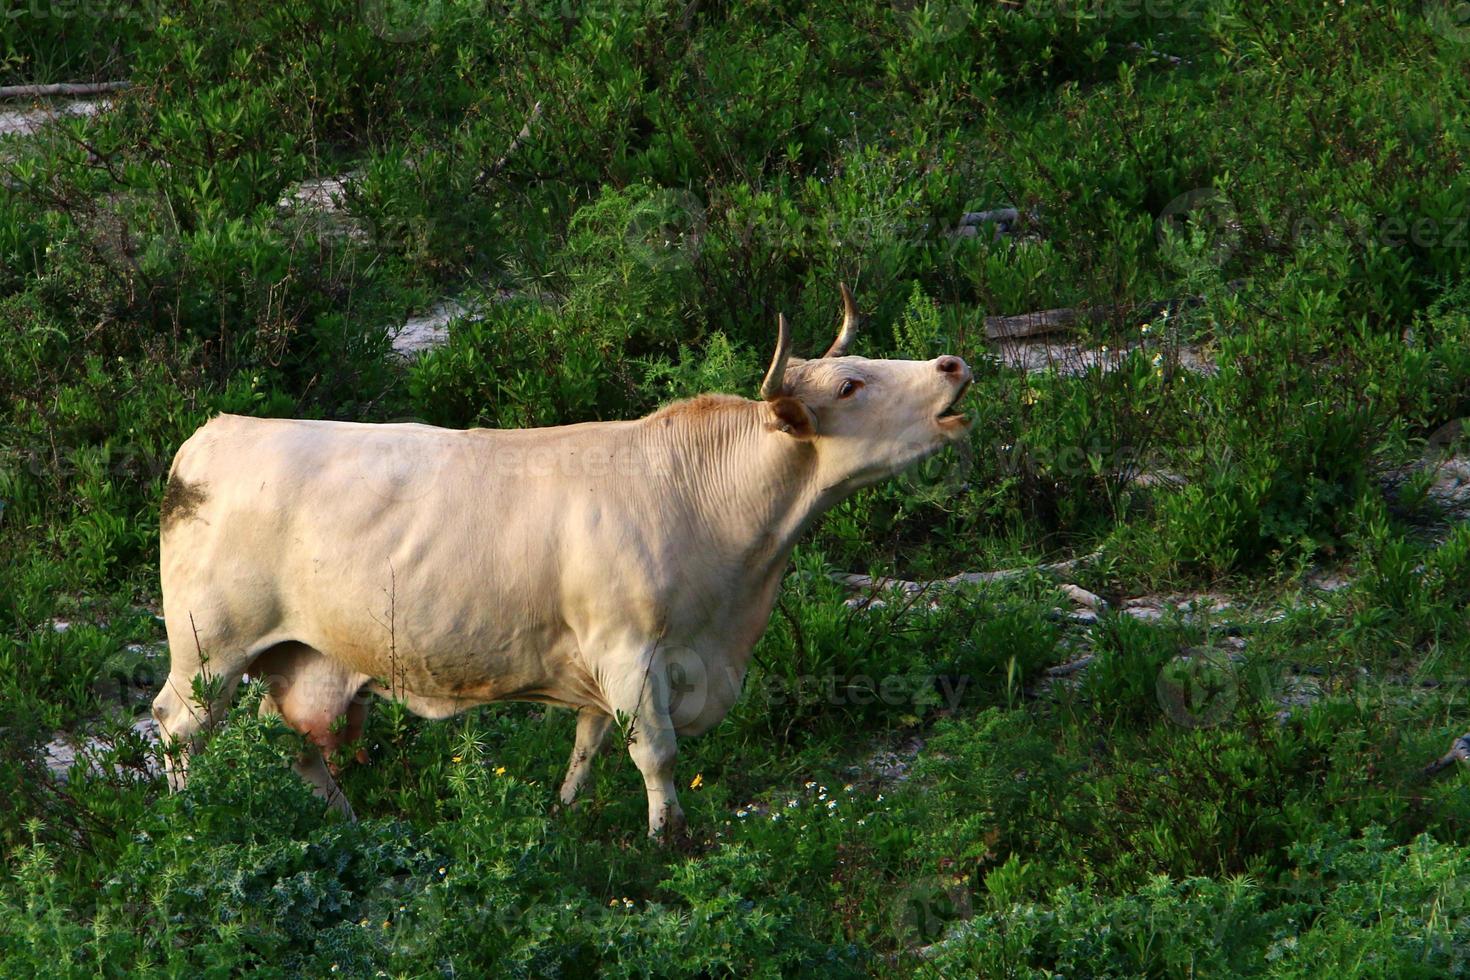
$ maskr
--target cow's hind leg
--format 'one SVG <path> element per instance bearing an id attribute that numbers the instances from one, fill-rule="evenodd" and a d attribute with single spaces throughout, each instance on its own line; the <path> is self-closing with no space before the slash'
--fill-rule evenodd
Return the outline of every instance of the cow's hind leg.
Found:
<path id="1" fill-rule="evenodd" d="M 312 744 L 298 760 L 295 770 L 313 786 L 314 791 L 348 819 L 354 819 L 352 807 L 336 782 L 328 759 L 339 747 L 360 739 L 367 708 L 361 693 L 371 678 L 357 673 L 307 645 L 295 642 L 279 644 L 260 656 L 250 672 L 265 683 L 269 691 L 261 704 L 261 714 L 276 713 L 292 728 L 304 734 Z"/>
<path id="2" fill-rule="evenodd" d="M 563 805 L 572 804 L 590 772 L 591 764 L 604 745 L 612 720 L 610 716 L 594 708 L 583 708 L 578 711 L 575 742 L 566 776 L 560 791 L 560 798 Z"/>

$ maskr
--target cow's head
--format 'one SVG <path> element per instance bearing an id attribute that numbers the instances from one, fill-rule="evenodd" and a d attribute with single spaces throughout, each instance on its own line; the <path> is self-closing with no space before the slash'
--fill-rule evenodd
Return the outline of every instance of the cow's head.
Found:
<path id="1" fill-rule="evenodd" d="M 842 285 L 843 323 L 836 339 L 823 357 L 807 360 L 790 357 L 790 332 L 784 316 L 780 317 L 777 349 L 760 391 L 772 415 L 771 427 L 783 437 L 809 442 L 816 451 L 823 487 L 854 489 L 885 479 L 965 436 L 970 422 L 953 409 L 972 383 L 972 371 L 961 358 L 947 354 L 931 360 L 876 360 L 845 354 L 857 329 L 857 313 L 850 291 Z"/>

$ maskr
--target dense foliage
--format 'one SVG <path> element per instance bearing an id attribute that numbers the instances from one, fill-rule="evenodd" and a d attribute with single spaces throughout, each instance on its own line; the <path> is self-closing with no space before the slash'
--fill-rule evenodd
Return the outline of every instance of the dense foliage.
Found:
<path id="1" fill-rule="evenodd" d="M 63 4 L 0 1 L 0 84 L 129 77 L 106 111 L 0 141 L 0 975 L 572 974 L 770 974 L 1435 976 L 1470 972 L 1470 776 L 1417 777 L 1466 726 L 1470 526 L 1433 491 L 1470 415 L 1470 31 L 1451 4 L 1095 0 L 754 3 L 333 0 Z M 133 723 L 157 686 L 157 508 L 171 451 L 212 412 L 514 426 L 629 417 L 700 390 L 753 393 L 782 309 L 806 352 L 826 346 L 844 280 L 867 314 L 859 354 L 964 357 L 976 368 L 971 445 L 837 508 L 801 546 L 741 702 L 717 730 L 681 746 L 680 776 L 693 837 L 666 847 L 644 840 L 641 781 L 625 756 L 602 759 L 585 803 L 557 813 L 553 793 L 571 743 L 571 718 L 515 704 L 422 723 L 393 702 L 376 705 L 364 741 L 373 762 L 344 770 L 359 823 L 331 818 L 286 766 L 298 737 L 243 703 L 211 742 L 186 793 L 169 796 Z M 927 577 L 1097 553 L 1077 581 L 1114 602 L 1093 627 L 1057 614 L 1069 602 L 1046 574 L 855 610 L 829 570 Z M 995 357 L 982 318 L 1059 307 L 1090 308 L 1072 337 L 1088 352 L 1029 374 Z M 389 326 L 446 296 L 465 306 L 445 345 L 408 359 L 391 352 Z M 1234 596 L 1231 609 L 1141 621 L 1117 611 L 1123 597 L 1202 592 Z M 56 778 L 41 750 L 58 733 L 94 735 L 103 757 Z M 960 229 L 965 212 L 1016 207 L 1013 226 Z M 337 175 L 334 209 L 301 199 L 299 182 Z M 1046 670 L 1086 652 L 1092 666 L 1053 683 Z"/>

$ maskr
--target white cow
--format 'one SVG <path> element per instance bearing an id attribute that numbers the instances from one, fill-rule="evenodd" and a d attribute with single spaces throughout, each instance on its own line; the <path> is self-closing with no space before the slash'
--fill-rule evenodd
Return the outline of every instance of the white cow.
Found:
<path id="1" fill-rule="evenodd" d="M 161 512 L 161 579 L 172 670 L 152 709 L 166 741 L 175 746 L 169 785 L 178 789 L 204 724 L 222 715 L 243 673 L 267 680 L 265 704 L 327 753 L 360 737 L 368 692 L 393 696 L 424 717 L 440 718 L 499 699 L 537 701 L 578 711 L 575 745 L 560 799 L 572 802 L 616 716 L 630 729 L 630 753 L 646 784 L 650 834 L 684 822 L 673 779 L 677 735 L 696 735 L 719 723 L 737 697 L 754 646 L 765 628 L 793 545 L 814 519 L 858 489 L 890 476 L 964 436 L 969 422 L 952 411 L 973 377 L 958 356 L 917 362 L 844 356 L 858 319 L 845 285 L 842 332 L 822 359 L 793 359 L 785 317 L 759 401 L 714 394 L 678 402 L 642 419 L 520 430 L 450 430 L 418 424 L 369 424 L 218 416 L 190 436 L 173 461 Z M 314 750 L 297 767 L 325 798 L 352 814 L 323 756 Z"/>

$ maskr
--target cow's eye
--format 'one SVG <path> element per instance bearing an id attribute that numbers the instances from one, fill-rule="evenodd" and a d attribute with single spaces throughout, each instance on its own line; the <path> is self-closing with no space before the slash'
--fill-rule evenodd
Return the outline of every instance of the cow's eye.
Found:
<path id="1" fill-rule="evenodd" d="M 838 398 L 846 398 L 851 396 L 862 386 L 860 382 L 850 379 L 842 381 L 838 394 Z"/>

